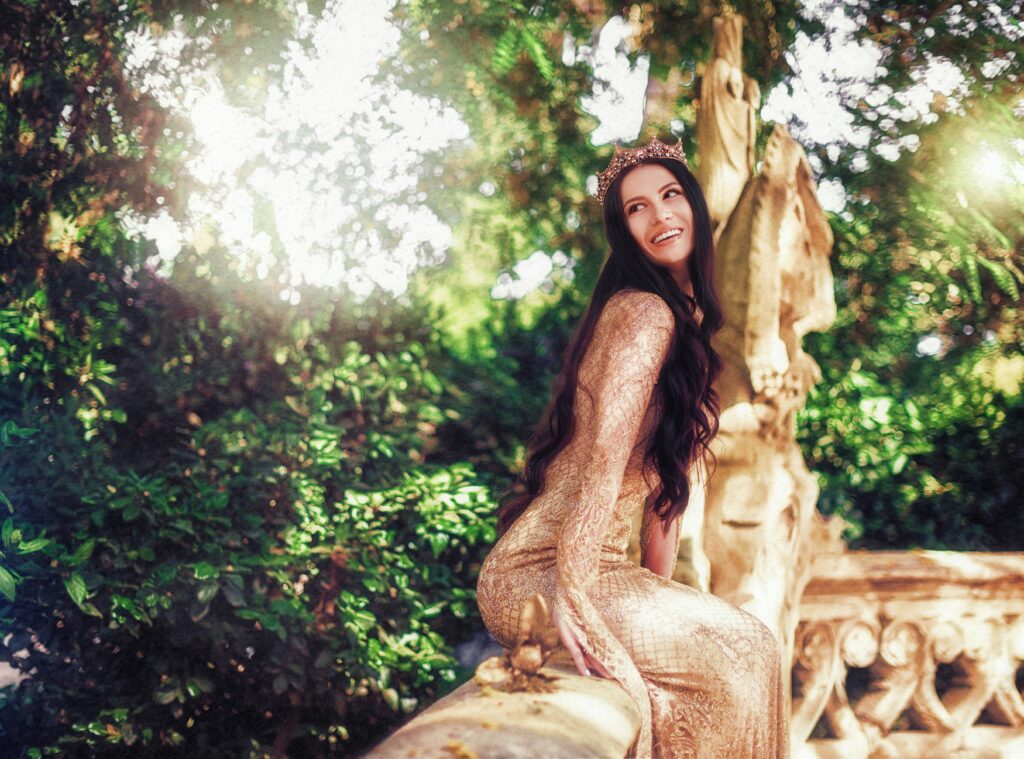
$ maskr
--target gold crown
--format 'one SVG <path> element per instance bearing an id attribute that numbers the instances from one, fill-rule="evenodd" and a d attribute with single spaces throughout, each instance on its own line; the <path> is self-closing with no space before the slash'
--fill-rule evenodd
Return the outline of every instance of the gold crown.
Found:
<path id="1" fill-rule="evenodd" d="M 645 146 L 634 148 L 624 148 L 617 144 L 614 148 L 614 153 L 608 168 L 598 174 L 597 200 L 603 204 L 608 188 L 618 175 L 625 169 L 654 158 L 670 158 L 681 161 L 688 168 L 688 163 L 681 146 L 681 139 L 673 146 L 662 143 L 655 137 Z"/>

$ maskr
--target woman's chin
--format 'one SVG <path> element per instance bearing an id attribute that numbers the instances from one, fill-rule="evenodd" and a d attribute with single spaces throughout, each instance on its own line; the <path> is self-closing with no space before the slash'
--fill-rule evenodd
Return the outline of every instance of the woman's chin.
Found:
<path id="1" fill-rule="evenodd" d="M 667 254 L 663 253 L 660 255 L 649 255 L 650 260 L 657 265 L 666 269 L 672 272 L 677 271 L 684 268 L 687 264 L 688 256 L 673 253 Z"/>

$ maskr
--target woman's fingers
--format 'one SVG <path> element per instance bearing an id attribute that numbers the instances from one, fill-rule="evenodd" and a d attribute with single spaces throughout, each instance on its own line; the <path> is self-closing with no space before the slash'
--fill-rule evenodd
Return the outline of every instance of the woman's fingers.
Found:
<path id="1" fill-rule="evenodd" d="M 560 627 L 561 636 L 563 644 L 570 654 L 573 661 L 581 675 L 590 676 L 590 673 L 585 663 L 584 652 L 570 631 L 564 627 Z"/>
<path id="2" fill-rule="evenodd" d="M 586 676 L 591 676 L 591 669 L 602 677 L 609 679 L 613 678 L 604 665 L 588 653 L 584 652 L 578 640 L 567 625 L 563 623 L 556 611 L 552 609 L 551 622 L 557 627 L 561 641 L 569 653 L 580 674 Z"/>
<path id="3" fill-rule="evenodd" d="M 590 672 L 587 667 L 584 657 L 584 653 L 575 636 L 569 628 L 560 618 L 554 608 L 551 613 L 551 621 L 557 627 L 560 639 L 563 645 L 569 653 L 574 663 L 581 675 L 590 676 Z"/>

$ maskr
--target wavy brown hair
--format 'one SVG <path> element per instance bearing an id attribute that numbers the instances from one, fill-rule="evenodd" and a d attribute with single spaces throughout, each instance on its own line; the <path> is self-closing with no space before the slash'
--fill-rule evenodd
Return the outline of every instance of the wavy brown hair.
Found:
<path id="1" fill-rule="evenodd" d="M 504 534 L 544 488 L 547 468 L 553 459 L 569 444 L 575 434 L 574 404 L 578 386 L 580 364 L 592 339 L 599 316 L 611 296 L 627 287 L 657 294 L 671 307 L 675 321 L 675 338 L 660 373 L 657 388 L 662 411 L 659 422 L 647 440 L 645 463 L 658 471 L 662 482 L 653 506 L 666 528 L 685 510 L 690 497 L 689 468 L 697 458 L 710 453 L 709 444 L 718 431 L 720 406 L 713 384 L 723 366 L 711 345 L 713 335 L 724 325 L 723 313 L 713 286 L 714 245 L 710 215 L 697 179 L 682 163 L 669 159 L 652 159 L 672 173 L 679 182 L 694 214 L 694 247 L 688 262 L 694 296 L 683 293 L 667 268 L 650 262 L 629 230 L 621 200 L 621 182 L 631 169 L 620 174 L 610 185 L 604 199 L 604 226 L 610 249 L 588 305 L 564 353 L 562 369 L 554 381 L 551 400 L 528 444 L 524 476 L 526 489 L 515 495 L 507 492 L 498 511 L 498 535 Z M 699 324 L 694 315 L 698 306 L 703 316 Z"/>

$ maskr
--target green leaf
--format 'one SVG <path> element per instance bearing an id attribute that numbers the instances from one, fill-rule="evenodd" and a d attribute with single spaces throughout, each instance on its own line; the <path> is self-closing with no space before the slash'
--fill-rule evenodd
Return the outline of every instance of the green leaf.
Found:
<path id="1" fill-rule="evenodd" d="M 980 304 L 982 301 L 982 294 L 978 269 L 978 257 L 972 253 L 964 253 L 964 265 L 966 273 L 968 285 L 973 302 Z"/>
<path id="2" fill-rule="evenodd" d="M 2 594 L 12 603 L 15 599 L 15 594 L 17 582 L 13 574 L 4 567 L 0 566 L 0 594 Z"/>
<path id="3" fill-rule="evenodd" d="M 989 260 L 980 255 L 976 261 L 990 271 L 996 283 L 1012 300 L 1017 301 L 1020 297 L 1019 289 L 1012 275 L 1008 269 L 1000 263 Z"/>
<path id="4" fill-rule="evenodd" d="M 237 608 L 245 604 L 243 589 L 240 583 L 229 582 L 234 578 L 241 579 L 236 576 L 228 576 L 227 581 L 223 586 L 224 596 L 230 605 Z"/>
<path id="5" fill-rule="evenodd" d="M 100 389 L 96 384 L 89 382 L 85 386 L 93 395 L 101 405 L 105 406 L 107 405 L 107 401 L 104 395 Z"/>
<path id="6" fill-rule="evenodd" d="M 359 629 L 366 632 L 373 628 L 376 623 L 376 618 L 371 612 L 364 610 L 351 610 L 348 615 L 352 623 Z"/>
<path id="7" fill-rule="evenodd" d="M 220 574 L 218 568 L 207 562 L 200 562 L 193 566 L 195 579 L 203 580 L 217 578 Z"/>
<path id="8" fill-rule="evenodd" d="M 550 81 L 553 75 L 553 65 L 542 42 L 538 38 L 529 28 L 522 29 L 522 38 L 524 46 L 545 81 Z"/>
<path id="9" fill-rule="evenodd" d="M 520 46 L 520 33 L 517 27 L 509 25 L 498 40 L 491 60 L 491 69 L 498 77 L 506 74 L 515 66 L 516 54 Z"/>
<path id="10" fill-rule="evenodd" d="M 425 370 L 422 375 L 423 384 L 429 392 L 435 395 L 440 395 L 444 389 L 442 384 L 433 372 Z"/>
<path id="11" fill-rule="evenodd" d="M 11 536 L 14 530 L 13 521 L 11 518 L 6 518 L 0 530 L 0 539 L 5 547 L 6 546 L 10 545 L 11 540 Z"/>
<path id="12" fill-rule="evenodd" d="M 138 621 L 149 623 L 149 618 L 143 610 L 131 599 L 124 596 L 115 594 L 111 597 L 112 607 L 115 609 L 120 609 L 125 611 L 133 618 Z"/>
<path id="13" fill-rule="evenodd" d="M 157 688 L 154 695 L 154 701 L 159 704 L 166 705 L 174 701 L 178 695 L 178 688 L 172 683 L 168 683 Z"/>
<path id="14" fill-rule="evenodd" d="M 0 489 L 0 500 L 7 508 L 10 513 L 14 513 L 14 508 L 12 503 L 3 491 L 4 490 Z"/>
<path id="15" fill-rule="evenodd" d="M 18 547 L 19 553 L 26 554 L 41 550 L 51 544 L 53 541 L 49 539 L 40 537 L 30 541 L 20 543 Z"/>
<path id="16" fill-rule="evenodd" d="M 85 600 L 87 595 L 87 588 L 83 578 L 77 573 L 72 573 L 70 576 L 64 579 L 64 584 L 71 599 L 79 608 Z"/>
<path id="17" fill-rule="evenodd" d="M 200 603 L 205 604 L 209 604 L 215 597 L 221 587 L 215 582 L 211 583 L 205 583 L 200 586 L 197 592 L 197 598 Z"/>
<path id="18" fill-rule="evenodd" d="M 7 420 L 0 427 L 0 442 L 5 446 L 9 445 L 13 437 L 26 438 L 40 431 L 36 428 L 21 428 L 13 421 Z"/>
<path id="19" fill-rule="evenodd" d="M 196 600 L 189 606 L 189 615 L 193 622 L 199 622 L 207 616 L 210 610 L 210 605 Z"/>
<path id="20" fill-rule="evenodd" d="M 450 536 L 444 533 L 433 532 L 427 535 L 426 537 L 431 549 L 434 558 L 439 558 L 441 554 L 447 547 L 449 542 Z"/>
<path id="21" fill-rule="evenodd" d="M 84 563 L 91 555 L 96 544 L 96 539 L 90 538 L 78 546 L 74 553 L 64 560 L 66 564 L 71 567 L 77 567 Z"/>
<path id="22" fill-rule="evenodd" d="M 429 618 L 439 615 L 447 603 L 446 601 L 440 601 L 423 608 L 422 612 L 419 615 L 420 618 Z"/>

